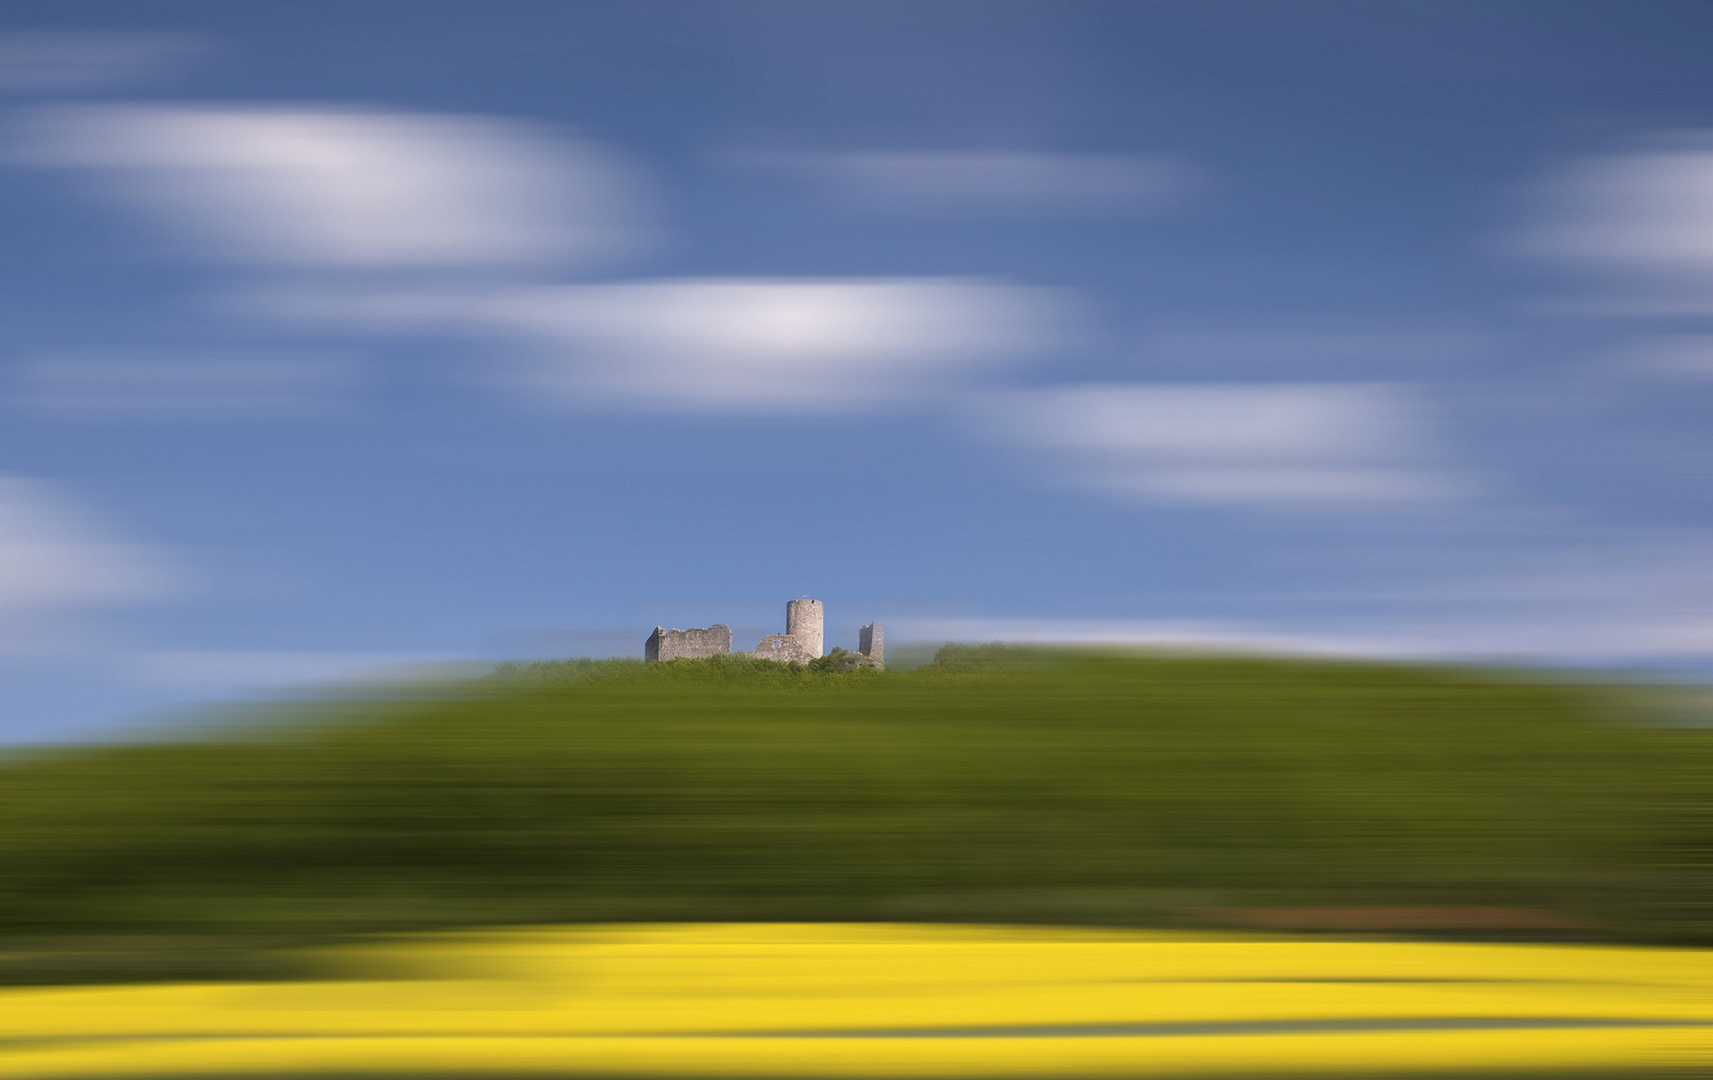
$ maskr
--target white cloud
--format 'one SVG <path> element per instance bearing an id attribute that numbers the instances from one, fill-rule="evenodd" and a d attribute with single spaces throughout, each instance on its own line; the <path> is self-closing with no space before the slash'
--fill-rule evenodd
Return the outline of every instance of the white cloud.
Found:
<path id="1" fill-rule="evenodd" d="M 0 32 L 0 90 L 56 93 L 91 90 L 167 76 L 210 49 L 207 41 L 184 35 L 157 33 Z"/>
<path id="2" fill-rule="evenodd" d="M 1026 151 L 874 151 L 830 153 L 783 152 L 734 155 L 737 162 L 757 169 L 806 177 L 835 199 L 859 208 L 890 212 L 996 216 L 1013 215 L 1115 215 L 1152 213 L 1175 206 L 1203 186 L 1201 171 L 1183 159 L 1166 155 L 1057 153 Z"/>
<path id="3" fill-rule="evenodd" d="M 60 620 L 65 614 L 159 599 L 180 590 L 184 579 L 162 551 L 121 539 L 56 488 L 41 482 L 0 476 L 0 652 L 47 649 L 66 632 Z"/>
<path id="4" fill-rule="evenodd" d="M 994 396 L 981 401 L 978 413 L 990 431 L 1003 439 L 1050 452 L 1059 475 L 1074 484 L 1134 498 L 1211 503 L 1272 504 L 1393 502 L 1446 497 L 1452 486 L 1427 466 L 1432 452 L 1420 406 L 1408 389 L 1390 384 L 1291 383 L 1077 384 Z"/>
<path id="5" fill-rule="evenodd" d="M 611 154 L 586 142 L 548 135 L 524 125 L 484 118 L 314 107 L 137 105 L 61 107 L 39 111 L 24 128 L 19 157 L 34 164 L 90 170 L 109 178 L 117 195 L 143 203 L 208 256 L 225 260 L 283 266 L 358 269 L 501 267 L 605 258 L 636 240 L 639 180 Z"/>
<path id="6" fill-rule="evenodd" d="M 43 482 L 0 477 L 0 610 L 51 607 L 95 606 L 157 597 L 170 588 L 171 575 L 162 573 L 159 556 L 144 548 L 120 540 L 67 497 Z"/>
<path id="7" fill-rule="evenodd" d="M 643 280 L 610 284 L 516 287 L 483 291 L 295 291 L 253 298 L 250 305 L 289 319 L 369 327 L 395 332 L 413 329 L 453 330 L 520 343 L 530 358 L 517 378 L 535 401 L 551 405 L 737 414 L 846 413 L 897 407 L 943 396 L 978 370 L 1068 345 L 1076 338 L 1077 309 L 1069 296 L 1059 291 L 976 280 L 929 278 L 703 278 Z"/>
<path id="8" fill-rule="evenodd" d="M 1164 647 L 1356 656 L 1618 664 L 1644 662 L 1705 662 L 1713 658 L 1713 536 L 1607 536 L 1575 542 L 1538 542 L 1486 560 L 1479 571 L 1418 567 L 1404 592 L 1381 582 L 1375 591 L 1341 589 L 1290 594 L 1260 593 L 1248 600 L 1256 614 L 1246 618 L 1191 620 L 1128 618 L 900 618 L 887 621 L 889 636 L 898 642 L 937 640 Z"/>
<path id="9" fill-rule="evenodd" d="M 137 418 L 272 417 L 330 414 L 349 410 L 354 369 L 346 358 L 235 354 L 133 352 L 60 354 L 32 360 L 20 366 L 18 387 L 21 403 L 34 410 L 59 414 Z"/>
<path id="10" fill-rule="evenodd" d="M 1398 656 L 1414 651 L 1398 642 L 1382 642 L 1360 635 L 1345 636 L 1285 631 L 1233 622 L 1188 622 L 1143 619 L 1023 618 L 926 618 L 895 620 L 888 624 L 888 632 L 896 641 L 948 641 L 964 643 L 1000 642 L 1022 644 L 1181 649 L 1200 651 L 1333 656 Z"/>
<path id="11" fill-rule="evenodd" d="M 659 409 L 716 412 L 850 412 L 903 403 L 943 393 L 969 371 L 1058 344 L 1064 334 L 1065 304 L 1047 290 L 950 279 L 689 279 L 525 290 L 496 299 L 483 314 L 493 323 L 547 346 L 530 380 L 535 387 L 573 403 L 589 399 L 626 401 Z"/>
<path id="12" fill-rule="evenodd" d="M 1448 587 L 1478 601 L 1462 636 L 1492 652 L 1505 647 L 1537 654 L 1590 658 L 1636 659 L 1713 656 L 1713 538 L 1692 534 L 1605 538 L 1576 545 L 1542 546 L 1512 559 L 1486 576 L 1473 576 Z"/>
<path id="13" fill-rule="evenodd" d="M 1522 233 L 1522 244 L 1531 254 L 1618 279 L 1628 296 L 1591 302 L 1590 308 L 1653 314 L 1706 314 L 1710 309 L 1707 293 L 1713 286 L 1713 132 L 1697 131 L 1661 140 L 1647 148 L 1591 158 L 1572 165 L 1538 191 L 1533 223 Z"/>
<path id="14" fill-rule="evenodd" d="M 205 693 L 228 694 L 313 686 L 417 683 L 466 677 L 484 671 L 484 666 L 442 655 L 384 652 L 201 650 L 163 650 L 134 654 L 127 664 L 133 677 L 144 684 Z"/>
<path id="15" fill-rule="evenodd" d="M 1713 619 L 1687 614 L 1625 612 L 1617 618 L 1590 606 L 1574 612 L 1549 615 L 1537 610 L 1475 611 L 1429 620 L 1413 620 L 1408 613 L 1365 619 L 1322 620 L 1319 627 L 1288 628 L 1279 624 L 1293 621 L 1184 621 L 1137 619 L 1031 618 L 965 618 L 893 620 L 887 630 L 895 642 L 996 642 L 1041 645 L 1408 660 L 1599 664 L 1698 662 L 1713 658 Z"/>

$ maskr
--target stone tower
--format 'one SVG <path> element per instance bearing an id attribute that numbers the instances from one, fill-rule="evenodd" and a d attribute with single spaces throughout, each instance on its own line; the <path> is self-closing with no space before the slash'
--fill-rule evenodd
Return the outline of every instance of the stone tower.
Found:
<path id="1" fill-rule="evenodd" d="M 824 644 L 824 618 L 823 607 L 820 601 L 804 598 L 787 602 L 787 633 L 764 637 L 750 655 L 783 662 L 807 663 L 822 656 Z"/>
<path id="2" fill-rule="evenodd" d="M 821 601 L 804 598 L 787 601 L 786 633 L 797 645 L 800 651 L 812 658 L 818 658 L 824 654 L 824 609 Z"/>

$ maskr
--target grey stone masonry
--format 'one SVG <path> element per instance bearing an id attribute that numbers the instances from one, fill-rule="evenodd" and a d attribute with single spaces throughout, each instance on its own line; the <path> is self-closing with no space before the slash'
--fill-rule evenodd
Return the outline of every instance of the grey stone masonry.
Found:
<path id="1" fill-rule="evenodd" d="M 824 610 L 821 601 L 802 598 L 787 602 L 787 632 L 782 635 L 770 635 L 762 639 L 751 655 L 760 658 L 789 662 L 806 663 L 820 657 L 824 650 Z"/>
<path id="2" fill-rule="evenodd" d="M 861 628 L 859 632 L 859 653 L 868 658 L 874 667 L 884 668 L 884 656 L 883 627 L 881 622 L 877 621 Z"/>
<path id="3" fill-rule="evenodd" d="M 765 636 L 748 655 L 781 662 L 806 664 L 824 654 L 824 607 L 822 602 L 804 597 L 789 601 L 786 606 L 786 633 Z M 645 661 L 656 662 L 684 658 L 703 658 L 730 653 L 732 649 L 732 632 L 726 624 L 716 624 L 706 628 L 681 630 L 656 627 L 645 644 Z M 882 628 L 878 621 L 862 628 L 860 635 L 860 661 L 855 657 L 846 657 L 846 665 L 884 667 Z"/>
<path id="4" fill-rule="evenodd" d="M 657 626 L 645 644 L 645 660 L 651 662 L 683 658 L 702 658 L 731 652 L 732 632 L 726 624 L 715 624 L 707 628 L 667 629 Z"/>
<path id="5" fill-rule="evenodd" d="M 787 602 L 787 632 L 812 659 L 824 655 L 824 607 L 820 601 L 802 598 Z"/>
<path id="6" fill-rule="evenodd" d="M 806 663 L 816 658 L 816 654 L 812 654 L 796 639 L 789 634 L 765 636 L 751 653 L 753 657 L 784 662 Z"/>

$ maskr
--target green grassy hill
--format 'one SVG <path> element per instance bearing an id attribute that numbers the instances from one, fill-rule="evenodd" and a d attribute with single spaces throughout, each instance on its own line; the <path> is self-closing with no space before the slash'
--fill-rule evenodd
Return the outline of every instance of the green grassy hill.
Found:
<path id="1" fill-rule="evenodd" d="M 1642 727 L 1610 712 L 1597 691 L 1498 675 L 1412 667 L 1253 659 L 1144 658 L 980 650 L 911 672 L 807 673 L 759 662 L 573 662 L 506 669 L 435 699 L 302 708 L 292 720 L 158 743 L 19 755 L 0 770 L 0 920 L 12 935 L 321 935 L 466 923 L 662 919 L 939 919 L 1171 923 L 1210 918 L 1209 909 L 1269 907 L 1502 907 L 1561 913 L 1611 935 L 1703 941 L 1713 937 L 1713 731 Z"/>

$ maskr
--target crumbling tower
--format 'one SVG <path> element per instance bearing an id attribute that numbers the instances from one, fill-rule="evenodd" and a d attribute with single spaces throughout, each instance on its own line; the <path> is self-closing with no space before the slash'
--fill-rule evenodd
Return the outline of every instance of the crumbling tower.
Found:
<path id="1" fill-rule="evenodd" d="M 868 658 L 878 668 L 884 668 L 883 626 L 881 622 L 877 621 L 861 628 L 859 632 L 859 653 Z"/>

